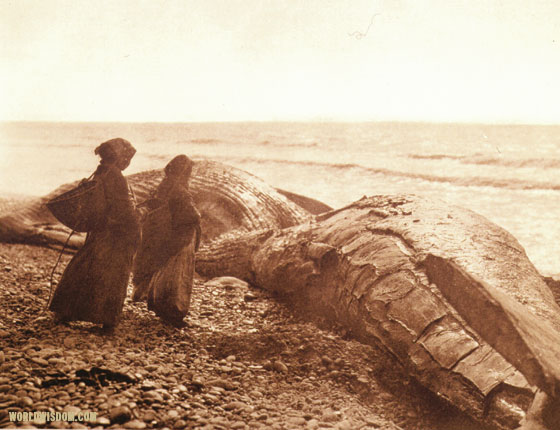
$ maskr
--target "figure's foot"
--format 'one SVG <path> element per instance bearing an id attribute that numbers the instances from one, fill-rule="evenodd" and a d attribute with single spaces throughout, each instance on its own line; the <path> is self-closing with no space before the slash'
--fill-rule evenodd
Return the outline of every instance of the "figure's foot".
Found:
<path id="1" fill-rule="evenodd" d="M 56 325 L 62 324 L 66 324 L 69 322 L 69 318 L 59 313 L 55 313 L 53 319 L 53 323 Z"/>
<path id="2" fill-rule="evenodd" d="M 187 323 L 183 320 L 179 320 L 181 321 L 176 321 L 172 323 L 174 327 L 179 329 L 183 328 L 187 326 Z"/>
<path id="3" fill-rule="evenodd" d="M 176 328 L 179 329 L 183 328 L 187 326 L 187 324 L 184 320 L 180 319 L 164 319 L 163 322 Z"/>
<path id="4" fill-rule="evenodd" d="M 103 324 L 102 328 L 101 329 L 101 333 L 104 335 L 110 335 L 114 334 L 115 330 L 115 325 L 113 324 Z"/>

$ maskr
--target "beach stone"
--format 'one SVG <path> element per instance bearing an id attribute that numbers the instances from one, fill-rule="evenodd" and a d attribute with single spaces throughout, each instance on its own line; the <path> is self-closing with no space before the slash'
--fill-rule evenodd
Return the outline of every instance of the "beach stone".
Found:
<path id="1" fill-rule="evenodd" d="M 33 406 L 34 402 L 33 399 L 28 396 L 23 396 L 25 397 L 21 397 L 18 401 L 18 405 L 22 407 L 23 408 L 28 408 L 32 406 Z"/>
<path id="2" fill-rule="evenodd" d="M 179 417 L 179 412 L 176 410 L 172 409 L 167 412 L 167 418 L 173 420 Z"/>
<path id="3" fill-rule="evenodd" d="M 48 360 L 49 358 L 57 356 L 61 356 L 60 351 L 50 348 L 45 348 L 40 351 L 39 355 L 43 358 Z"/>
<path id="4" fill-rule="evenodd" d="M 64 364 L 65 362 L 65 360 L 60 358 L 54 357 L 52 357 L 47 360 L 49 365 L 50 364 L 55 366 L 59 366 Z"/>
<path id="5" fill-rule="evenodd" d="M 186 386 L 181 384 L 180 385 L 176 385 L 178 386 L 176 387 L 178 391 L 182 393 L 187 392 L 188 392 L 188 390 Z"/>
<path id="6" fill-rule="evenodd" d="M 150 400 L 151 402 L 155 402 L 162 403 L 164 400 L 162 395 L 158 392 L 154 390 L 153 391 L 149 391 L 145 392 L 142 396 L 144 400 Z"/>
<path id="7" fill-rule="evenodd" d="M 38 324 L 41 323 L 46 322 L 50 320 L 50 318 L 46 316 L 38 316 L 34 321 L 34 323 Z"/>
<path id="8" fill-rule="evenodd" d="M 155 390 L 163 397 L 164 400 L 168 400 L 172 398 L 172 396 L 167 390 L 162 388 L 162 389 Z"/>
<path id="9" fill-rule="evenodd" d="M 261 420 L 263 421 L 267 419 L 268 417 L 268 415 L 264 413 L 258 412 L 253 412 L 249 415 L 251 419 L 257 420 Z"/>
<path id="10" fill-rule="evenodd" d="M 76 414 L 82 411 L 81 410 L 79 407 L 78 407 L 71 405 L 68 406 L 64 408 L 64 411 L 67 412 Z"/>
<path id="11" fill-rule="evenodd" d="M 246 293 L 243 298 L 245 302 L 250 302 L 254 301 L 258 299 L 258 297 L 252 293 L 248 292 L 250 293 Z"/>
<path id="12" fill-rule="evenodd" d="M 220 386 L 213 385 L 209 387 L 209 393 L 215 394 L 217 395 L 221 395 L 226 392 L 226 389 Z"/>
<path id="13" fill-rule="evenodd" d="M 130 394 L 134 397 L 138 397 L 141 396 L 141 392 L 137 389 L 132 387 L 130 388 L 127 389 L 129 390 L 125 391 Z"/>
<path id="14" fill-rule="evenodd" d="M 3 364 L 5 361 L 5 355 L 3 351 L 0 351 L 0 364 Z"/>
<path id="15" fill-rule="evenodd" d="M 106 402 L 108 399 L 108 395 L 102 392 L 100 393 L 95 395 L 95 401 L 102 402 Z"/>
<path id="16" fill-rule="evenodd" d="M 159 387 L 153 382 L 151 381 L 143 381 L 141 386 L 141 390 L 146 391 L 154 390 Z"/>
<path id="17" fill-rule="evenodd" d="M 349 420 L 343 420 L 338 423 L 336 427 L 337 430 L 353 430 L 358 427 L 356 425 L 356 424 Z"/>
<path id="18" fill-rule="evenodd" d="M 338 422 L 339 420 L 339 415 L 335 413 L 332 409 L 329 408 L 323 412 L 322 417 L 321 417 L 323 421 L 328 422 Z"/>
<path id="19" fill-rule="evenodd" d="M 214 403 L 213 404 L 218 402 L 219 400 L 219 398 L 218 397 L 214 395 L 209 393 L 205 393 L 202 397 L 210 403 Z"/>
<path id="20" fill-rule="evenodd" d="M 189 424 L 184 420 L 180 419 L 175 422 L 173 428 L 176 429 L 180 430 L 185 428 Z"/>
<path id="21" fill-rule="evenodd" d="M 146 427 L 146 423 L 142 421 L 136 419 L 125 423 L 127 424 L 124 426 L 128 429 L 145 429 Z"/>
<path id="22" fill-rule="evenodd" d="M 279 360 L 275 360 L 272 365 L 274 370 L 281 373 L 287 373 L 288 371 L 288 367 L 283 362 Z"/>
<path id="23" fill-rule="evenodd" d="M 200 388 L 204 388 L 206 385 L 206 384 L 203 378 L 199 376 L 196 376 L 192 378 L 191 383 L 190 385 L 200 389 Z"/>
<path id="24" fill-rule="evenodd" d="M 128 407 L 124 406 L 121 406 L 114 408 L 109 411 L 109 417 L 112 424 L 122 424 L 126 422 L 130 419 L 132 415 L 130 410 Z"/>
<path id="25" fill-rule="evenodd" d="M 108 417 L 98 417 L 95 423 L 95 424 L 100 425 L 106 427 L 104 426 L 108 426 L 112 423 L 111 422 Z"/>
<path id="26" fill-rule="evenodd" d="M 76 340 L 74 337 L 68 336 L 66 338 L 65 336 L 63 343 L 65 347 L 70 348 L 74 348 L 76 345 Z"/>
<path id="27" fill-rule="evenodd" d="M 149 423 L 155 420 L 157 421 L 157 415 L 154 411 L 150 410 L 146 412 L 142 415 L 142 417 L 143 421 Z"/>
<path id="28" fill-rule="evenodd" d="M 319 422 L 317 419 L 313 418 L 311 418 L 308 422 L 307 420 L 307 425 L 308 429 L 314 429 L 312 430 L 319 428 Z"/>
<path id="29" fill-rule="evenodd" d="M 306 425 L 307 421 L 302 417 L 288 417 L 287 419 L 287 423 L 291 425 L 300 427 Z"/>
<path id="30" fill-rule="evenodd" d="M 239 401 L 235 401 L 228 403 L 222 407 L 226 410 L 237 410 L 246 409 L 247 407 L 248 406 L 244 403 Z"/>
<path id="31" fill-rule="evenodd" d="M 226 428 L 230 427 L 230 423 L 228 419 L 224 417 L 220 416 L 218 417 L 214 417 L 210 419 L 209 418 L 209 423 L 213 425 L 215 425 L 222 426 Z"/>
<path id="32" fill-rule="evenodd" d="M 1 365 L 0 366 L 0 372 L 8 372 L 13 370 L 16 366 L 13 362 L 6 362 Z"/>
<path id="33" fill-rule="evenodd" d="M 248 283 L 239 279 L 234 277 L 225 276 L 221 277 L 214 278 L 204 284 L 210 288 L 214 288 L 219 287 L 232 290 L 236 289 L 245 290 L 248 288 Z"/>
<path id="34" fill-rule="evenodd" d="M 108 409 L 113 409 L 122 406 L 122 402 L 117 398 L 112 398 L 107 401 L 107 405 Z"/>
<path id="35" fill-rule="evenodd" d="M 386 423 L 384 420 L 378 417 L 372 416 L 368 416 L 364 418 L 366 425 L 374 427 L 381 427 L 385 425 Z"/>
<path id="36" fill-rule="evenodd" d="M 235 382 L 227 379 L 218 378 L 213 380 L 208 383 L 209 386 L 222 388 L 226 390 L 232 391 L 237 389 L 239 387 L 238 383 Z"/>
<path id="37" fill-rule="evenodd" d="M 34 363 L 38 364 L 42 366 L 48 366 L 48 361 L 42 358 L 38 357 L 32 357 L 31 360 Z"/>

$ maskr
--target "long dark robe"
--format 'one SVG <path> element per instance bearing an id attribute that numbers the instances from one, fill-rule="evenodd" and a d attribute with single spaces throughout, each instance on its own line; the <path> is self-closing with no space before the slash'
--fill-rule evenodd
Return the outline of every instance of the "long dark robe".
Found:
<path id="1" fill-rule="evenodd" d="M 194 205 L 192 197 L 183 184 L 164 179 L 150 205 L 152 210 L 146 215 L 143 224 L 142 244 L 135 261 L 133 281 L 134 285 L 133 300 L 147 299 L 149 309 L 154 311 L 159 317 L 173 324 L 180 324 L 188 312 L 190 305 L 195 263 L 194 258 L 200 235 L 200 216 Z"/>
<path id="2" fill-rule="evenodd" d="M 89 232 L 84 245 L 71 260 L 64 272 L 50 304 L 50 309 L 58 314 L 62 319 L 70 321 L 74 320 L 87 321 L 109 325 L 116 325 L 119 321 L 127 291 L 127 287 L 135 253 L 140 239 L 140 227 L 133 201 L 130 196 L 127 182 L 119 169 L 114 166 L 100 165 L 93 178 L 102 183 L 106 202 L 105 214 L 93 231 Z"/>

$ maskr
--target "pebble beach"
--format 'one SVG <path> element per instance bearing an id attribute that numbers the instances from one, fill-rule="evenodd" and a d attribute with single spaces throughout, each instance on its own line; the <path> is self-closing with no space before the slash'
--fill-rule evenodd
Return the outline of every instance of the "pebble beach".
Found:
<path id="1" fill-rule="evenodd" d="M 234 278 L 196 279 L 187 326 L 179 330 L 165 325 L 142 303 L 134 303 L 127 297 L 121 322 L 113 335 L 102 335 L 97 327 L 87 323 L 53 324 L 51 313 L 44 311 L 49 295 L 49 279 L 58 255 L 56 250 L 20 244 L 0 244 L 0 299 L 4 305 L 0 308 L 0 428 L 84 428 L 255 429 L 474 430 L 482 427 L 439 401 L 409 378 L 404 370 L 387 353 L 348 338 L 344 330 L 320 320 L 306 319 L 271 295 Z M 95 420 L 90 422 L 47 421 L 11 421 L 9 412 L 95 412 Z M 64 254 L 54 277 L 55 283 L 71 256 Z"/>

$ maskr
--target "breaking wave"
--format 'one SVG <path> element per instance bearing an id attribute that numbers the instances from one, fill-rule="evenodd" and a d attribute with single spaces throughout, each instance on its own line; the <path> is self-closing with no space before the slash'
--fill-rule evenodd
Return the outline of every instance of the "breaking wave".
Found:
<path id="1" fill-rule="evenodd" d="M 288 165 L 298 165 L 304 167 L 310 167 L 341 170 L 355 170 L 360 175 L 383 175 L 389 177 L 397 177 L 437 183 L 446 183 L 457 186 L 466 187 L 489 187 L 516 190 L 537 190 L 560 191 L 560 183 L 541 181 L 528 181 L 514 178 L 500 179 L 502 178 L 473 176 L 465 177 L 443 176 L 428 174 L 423 174 L 387 169 L 383 168 L 369 167 L 353 163 L 331 163 L 315 161 L 299 161 L 272 159 L 265 160 L 257 158 L 247 157 L 234 159 L 236 162 L 245 163 L 270 163 Z M 224 158 L 223 161 L 225 162 L 234 160 L 230 157 Z"/>
<path id="2" fill-rule="evenodd" d="M 407 158 L 422 160 L 455 160 L 461 162 L 462 164 L 481 165 L 491 165 L 516 168 L 535 168 L 556 169 L 560 169 L 560 159 L 540 158 L 518 159 L 509 159 L 500 157 L 479 155 L 465 156 L 458 155 L 438 154 L 427 155 L 415 154 L 409 154 Z"/>

